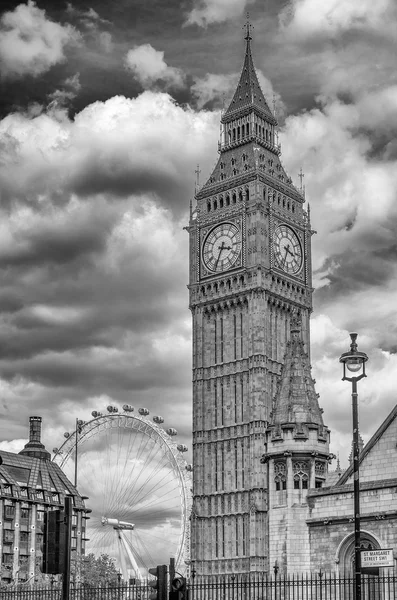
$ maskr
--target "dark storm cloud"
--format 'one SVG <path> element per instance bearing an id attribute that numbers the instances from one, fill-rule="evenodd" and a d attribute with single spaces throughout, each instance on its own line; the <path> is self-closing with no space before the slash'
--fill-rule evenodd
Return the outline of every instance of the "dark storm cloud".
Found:
<path id="1" fill-rule="evenodd" d="M 46 387 L 77 387 L 84 388 L 85 393 L 98 394 L 98 393 L 117 394 L 119 390 L 141 391 L 149 387 L 159 388 L 174 387 L 180 382 L 179 373 L 174 369 L 170 372 L 170 364 L 154 354 L 150 346 L 138 345 L 135 351 L 130 353 L 120 351 L 118 358 L 113 358 L 111 351 L 106 357 L 106 351 L 97 353 L 81 352 L 76 346 L 72 355 L 44 353 L 38 356 L 34 356 L 27 361 L 13 360 L 11 363 L 4 359 L 0 365 L 1 375 L 7 380 L 12 380 L 16 377 L 22 377 Z"/>
<path id="2" fill-rule="evenodd" d="M 67 263 L 92 253 L 96 254 L 104 250 L 108 233 L 112 227 L 113 223 L 108 210 L 107 216 L 95 214 L 89 220 L 81 221 L 58 224 L 51 221 L 26 230 L 22 229 L 17 232 L 9 246 L 1 248 L 0 257 L 0 268 L 7 268 L 12 266 L 30 268 L 36 265 L 43 267 L 46 263 Z"/>

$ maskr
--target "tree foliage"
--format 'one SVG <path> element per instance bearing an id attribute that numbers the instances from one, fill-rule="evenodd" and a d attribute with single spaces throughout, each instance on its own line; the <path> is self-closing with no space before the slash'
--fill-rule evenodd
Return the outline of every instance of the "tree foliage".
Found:
<path id="1" fill-rule="evenodd" d="M 88 586 L 97 587 L 105 585 L 119 584 L 119 573 L 116 567 L 114 559 L 106 554 L 102 554 L 99 556 L 91 553 L 81 558 L 80 566 L 80 582 Z M 76 569 L 76 565 L 74 565 L 74 569 Z"/>

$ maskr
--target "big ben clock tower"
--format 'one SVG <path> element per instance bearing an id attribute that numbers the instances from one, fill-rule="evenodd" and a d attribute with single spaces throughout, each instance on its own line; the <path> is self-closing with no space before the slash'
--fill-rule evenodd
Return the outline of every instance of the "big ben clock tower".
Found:
<path id="1" fill-rule="evenodd" d="M 280 151 L 276 138 L 277 123 L 261 90 L 252 60 L 250 28 L 247 24 L 245 60 L 238 85 L 230 105 L 222 116 L 218 161 L 209 179 L 196 196 L 197 206 L 190 219 L 190 304 L 193 326 L 193 501 L 191 547 L 193 567 L 198 575 L 268 571 L 269 565 L 267 465 L 260 462 L 267 427 L 290 333 L 291 315 L 298 315 L 302 324 L 302 337 L 305 350 L 309 353 L 309 321 L 312 305 L 310 240 L 311 230 L 308 215 L 303 209 L 304 199 L 300 191 L 295 188 L 280 161 Z"/>

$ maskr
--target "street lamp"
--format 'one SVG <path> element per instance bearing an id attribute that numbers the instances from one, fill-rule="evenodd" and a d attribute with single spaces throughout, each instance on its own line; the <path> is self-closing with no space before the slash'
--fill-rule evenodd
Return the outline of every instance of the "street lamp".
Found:
<path id="1" fill-rule="evenodd" d="M 350 333 L 351 340 L 350 351 L 342 354 L 339 360 L 343 365 L 343 376 L 342 381 L 346 380 L 352 382 L 352 411 L 353 433 L 353 462 L 354 484 L 354 533 L 355 555 L 355 564 L 354 568 L 355 574 L 355 600 L 361 600 L 361 569 L 360 526 L 360 509 L 359 486 L 359 440 L 358 417 L 358 403 L 357 382 L 366 376 L 365 369 L 365 364 L 369 358 L 365 353 L 357 351 L 357 333 Z M 354 374 L 349 378 L 347 371 Z"/>

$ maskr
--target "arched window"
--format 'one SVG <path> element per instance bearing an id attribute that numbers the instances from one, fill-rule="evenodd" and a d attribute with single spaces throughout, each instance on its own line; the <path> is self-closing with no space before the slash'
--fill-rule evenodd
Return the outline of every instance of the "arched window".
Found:
<path id="1" fill-rule="evenodd" d="M 239 201 L 242 201 L 243 199 L 243 194 L 241 190 L 239 193 Z"/>
<path id="2" fill-rule="evenodd" d="M 274 465 L 275 483 L 276 491 L 279 491 L 286 490 L 286 466 L 285 462 L 276 462 Z"/>
<path id="3" fill-rule="evenodd" d="M 240 126 L 238 126 L 237 129 L 237 139 L 240 139 Z"/>
<path id="4" fill-rule="evenodd" d="M 236 130 L 237 129 L 233 128 L 233 141 L 237 140 L 236 139 Z"/>
<path id="5" fill-rule="evenodd" d="M 242 134 L 242 138 L 246 137 L 245 136 L 245 127 L 243 123 L 241 130 Z"/>
<path id="6" fill-rule="evenodd" d="M 246 135 L 249 136 L 249 123 L 247 123 L 246 126 Z"/>
<path id="7" fill-rule="evenodd" d="M 220 208 L 223 208 L 224 200 L 223 202 L 223 197 L 220 197 L 219 204 L 220 202 Z"/>
<path id="8" fill-rule="evenodd" d="M 211 210 L 211 204 L 209 201 L 207 204 L 207 212 L 210 212 Z"/>
<path id="9" fill-rule="evenodd" d="M 309 485 L 309 469 L 307 461 L 294 461 L 293 465 L 294 479 L 294 489 L 299 490 L 304 490 L 308 489 Z"/>
<path id="10" fill-rule="evenodd" d="M 229 206 L 230 204 L 230 197 L 228 194 L 226 197 L 226 206 Z"/>
<path id="11" fill-rule="evenodd" d="M 217 202 L 215 199 L 213 205 L 214 210 L 218 209 L 217 208 Z"/>
<path id="12" fill-rule="evenodd" d="M 237 200 L 235 192 L 234 194 L 233 192 L 232 199 L 233 204 L 236 204 L 236 200 Z"/>
<path id="13" fill-rule="evenodd" d="M 246 192 L 246 199 L 248 202 L 249 198 L 249 190 L 247 187 Z"/>

